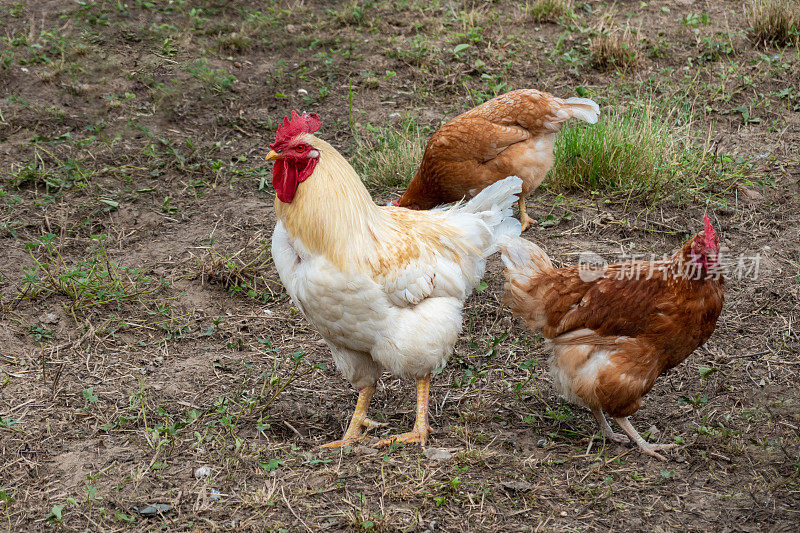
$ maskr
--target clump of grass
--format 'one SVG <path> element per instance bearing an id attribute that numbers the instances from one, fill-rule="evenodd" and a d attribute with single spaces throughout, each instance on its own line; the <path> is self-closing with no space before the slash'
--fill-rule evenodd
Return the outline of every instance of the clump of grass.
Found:
<path id="1" fill-rule="evenodd" d="M 536 0 L 532 6 L 528 10 L 535 22 L 552 22 L 562 17 L 572 18 L 574 14 L 570 1 L 566 0 Z"/>
<path id="2" fill-rule="evenodd" d="M 420 164 L 426 143 L 426 137 L 413 119 L 408 119 L 401 123 L 399 129 L 388 127 L 378 129 L 368 126 L 367 135 L 356 134 L 356 145 L 351 162 L 363 181 L 370 186 L 389 187 L 407 186 Z"/>
<path id="3" fill-rule="evenodd" d="M 208 66 L 205 61 L 199 61 L 194 64 L 186 67 L 186 70 L 203 85 L 206 89 L 219 94 L 230 90 L 237 81 L 236 77 L 221 69 L 213 69 Z"/>
<path id="4" fill-rule="evenodd" d="M 626 69 L 634 68 L 639 62 L 639 57 L 638 44 L 631 34 L 628 28 L 623 31 L 615 30 L 608 32 L 603 32 L 596 36 L 590 39 L 590 51 L 592 59 L 592 64 L 596 67 L 602 69 L 613 69 L 617 68 Z"/>
<path id="5" fill-rule="evenodd" d="M 47 233 L 40 240 L 28 244 L 27 247 L 34 263 L 33 267 L 23 269 L 25 273 L 19 287 L 17 299 L 28 298 L 38 299 L 53 294 L 65 296 L 71 301 L 69 306 L 72 311 L 124 301 L 138 300 L 143 296 L 158 291 L 163 285 L 142 274 L 139 270 L 120 265 L 110 260 L 106 248 L 107 235 L 96 235 L 91 237 L 92 242 L 86 257 L 78 262 L 67 261 L 62 254 L 54 234 Z"/>
<path id="6" fill-rule="evenodd" d="M 269 267 L 272 263 L 271 250 L 269 239 L 256 232 L 243 248 L 235 252 L 226 252 L 220 251 L 211 246 L 207 250 L 208 254 L 203 260 L 200 275 L 204 281 L 221 284 L 233 294 L 240 293 L 265 303 L 279 296 L 282 291 L 281 286 L 269 274 Z"/>
<path id="7" fill-rule="evenodd" d="M 596 124 L 589 126 L 578 126 L 572 123 L 568 124 L 557 137 L 552 182 L 562 188 L 615 191 L 657 192 L 668 182 L 674 179 L 674 158 L 668 129 L 664 123 L 655 118 L 650 107 L 642 109 L 632 109 L 619 114 L 603 115 Z"/>
<path id="8" fill-rule="evenodd" d="M 746 170 L 745 165 L 728 156 L 713 154 L 709 146 L 700 147 L 693 145 L 691 136 L 682 133 L 691 131 L 687 122 L 682 127 L 669 115 L 660 114 L 649 104 L 622 111 L 603 115 L 597 123 L 591 126 L 569 123 L 556 138 L 555 160 L 550 183 L 557 188 L 641 197 L 654 203 L 674 194 L 677 200 L 690 198 L 694 194 L 723 182 L 739 180 Z"/>
<path id="9" fill-rule="evenodd" d="M 370 8 L 374 7 L 374 2 L 368 1 L 351 0 L 351 1 L 343 5 L 340 9 L 336 10 L 332 9 L 328 11 L 339 23 L 347 25 L 362 26 L 367 23 L 366 15 Z"/>
<path id="10" fill-rule="evenodd" d="M 259 11 L 255 11 L 248 14 L 246 18 L 242 21 L 237 31 L 219 37 L 216 42 L 218 48 L 239 53 L 243 52 L 257 45 L 264 40 L 272 24 L 274 24 L 275 19 Z"/>
<path id="11" fill-rule="evenodd" d="M 746 8 L 747 19 L 752 21 L 752 35 L 758 43 L 774 43 L 780 45 L 800 45 L 800 4 L 795 0 L 752 0 Z"/>

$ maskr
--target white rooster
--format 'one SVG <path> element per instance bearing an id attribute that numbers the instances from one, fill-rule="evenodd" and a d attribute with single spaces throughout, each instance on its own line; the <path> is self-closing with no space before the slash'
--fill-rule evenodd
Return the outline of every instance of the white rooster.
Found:
<path id="1" fill-rule="evenodd" d="M 273 185 L 276 191 L 275 209 L 278 219 L 272 242 L 272 254 L 282 282 L 298 308 L 326 340 L 338 369 L 360 391 L 354 415 L 342 439 L 324 446 L 339 447 L 363 440 L 362 430 L 375 424 L 367 418 L 367 409 L 382 371 L 417 380 L 417 417 L 412 431 L 380 441 L 379 446 L 395 441 L 424 445 L 431 430 L 428 424 L 428 401 L 431 372 L 443 366 L 451 354 L 462 326 L 463 303 L 484 274 L 486 258 L 496 250 L 495 240 L 501 235 L 520 235 L 520 223 L 511 216 L 511 208 L 521 190 L 521 179 L 512 176 L 490 186 L 468 202 L 443 211 L 417 211 L 375 204 L 354 169 L 330 144 L 312 135 L 322 124 L 315 113 L 294 113 L 281 124 L 266 160 L 274 160 Z"/>

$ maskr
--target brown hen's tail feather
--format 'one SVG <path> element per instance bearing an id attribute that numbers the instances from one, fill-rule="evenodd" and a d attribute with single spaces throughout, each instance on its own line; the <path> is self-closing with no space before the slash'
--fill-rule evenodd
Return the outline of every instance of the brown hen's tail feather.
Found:
<path id="1" fill-rule="evenodd" d="M 513 314 L 525 320 L 530 328 L 538 330 L 544 327 L 547 321 L 544 292 L 548 285 L 539 283 L 539 275 L 553 270 L 554 268 L 547 254 L 535 244 L 519 237 L 503 236 L 498 241 L 498 247 L 501 253 L 501 257 L 506 267 L 505 274 L 506 279 L 504 303 L 509 306 Z"/>
<path id="2" fill-rule="evenodd" d="M 575 118 L 594 125 L 597 121 L 600 114 L 600 110 L 598 104 L 592 100 L 585 98 L 573 97 L 565 100 L 565 106 L 572 118 Z"/>

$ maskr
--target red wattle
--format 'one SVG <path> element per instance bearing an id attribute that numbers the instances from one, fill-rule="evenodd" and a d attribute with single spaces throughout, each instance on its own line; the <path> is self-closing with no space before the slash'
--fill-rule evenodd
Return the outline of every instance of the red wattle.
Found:
<path id="1" fill-rule="evenodd" d="M 318 160 L 317 158 L 313 158 L 298 160 L 287 158 L 281 158 L 276 161 L 273 167 L 273 179 L 272 183 L 279 200 L 284 203 L 291 203 L 297 191 L 298 184 L 303 182 L 310 176 L 314 169 Z"/>

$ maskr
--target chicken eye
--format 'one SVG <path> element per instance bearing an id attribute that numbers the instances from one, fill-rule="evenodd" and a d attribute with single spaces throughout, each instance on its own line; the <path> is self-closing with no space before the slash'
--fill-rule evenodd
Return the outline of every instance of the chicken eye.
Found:
<path id="1" fill-rule="evenodd" d="M 302 144 L 297 146 L 297 150 L 302 153 L 303 152 L 307 151 L 309 147 L 305 144 Z"/>

